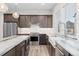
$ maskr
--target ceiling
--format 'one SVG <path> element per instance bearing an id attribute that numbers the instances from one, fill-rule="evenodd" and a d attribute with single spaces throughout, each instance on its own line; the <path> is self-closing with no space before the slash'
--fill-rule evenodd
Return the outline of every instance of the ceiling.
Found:
<path id="1" fill-rule="evenodd" d="M 18 10 L 19 11 L 51 11 L 55 5 L 55 3 L 6 3 L 9 9 L 9 11 L 16 11 L 17 8 Z"/>

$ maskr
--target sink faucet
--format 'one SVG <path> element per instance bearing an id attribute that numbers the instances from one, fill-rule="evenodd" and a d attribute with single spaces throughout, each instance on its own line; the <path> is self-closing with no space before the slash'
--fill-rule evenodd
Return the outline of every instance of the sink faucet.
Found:
<path id="1" fill-rule="evenodd" d="M 77 38 L 72 38 L 73 40 L 77 40 Z"/>
<path id="2" fill-rule="evenodd" d="M 77 38 L 72 36 L 67 36 L 67 35 L 66 33 L 64 37 L 67 38 L 69 38 L 73 40 L 77 40 Z"/>

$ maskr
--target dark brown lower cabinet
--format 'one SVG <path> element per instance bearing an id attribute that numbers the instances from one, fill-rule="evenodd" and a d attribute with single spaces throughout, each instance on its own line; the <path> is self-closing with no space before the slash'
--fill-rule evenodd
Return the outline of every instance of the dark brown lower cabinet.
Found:
<path id="1" fill-rule="evenodd" d="M 51 45 L 49 41 L 48 43 L 48 50 L 50 57 L 51 55 Z"/>
<path id="2" fill-rule="evenodd" d="M 50 50 L 51 48 L 51 53 L 50 54 L 51 56 L 55 56 L 55 49 L 51 44 Z"/>
<path id="3" fill-rule="evenodd" d="M 25 52 L 24 48 L 25 50 L 24 46 L 19 48 L 17 47 L 15 51 L 16 51 L 15 56 L 25 56 Z"/>
<path id="4" fill-rule="evenodd" d="M 15 56 L 15 48 L 12 49 L 3 55 L 4 56 Z"/>
<path id="5" fill-rule="evenodd" d="M 55 56 L 71 56 L 71 54 L 65 50 L 62 46 L 57 43 L 56 42 L 55 54 Z"/>
<path id="6" fill-rule="evenodd" d="M 25 56 L 25 51 L 26 53 L 25 48 L 25 47 L 24 45 L 21 49 L 21 56 Z"/>
<path id="7" fill-rule="evenodd" d="M 60 45 L 56 42 L 56 46 L 55 49 L 49 41 L 48 42 L 47 46 L 48 50 L 50 56 L 73 56 L 67 51 Z"/>
<path id="8" fill-rule="evenodd" d="M 25 41 L 22 42 L 15 47 L 15 51 L 16 51 L 15 55 L 18 56 L 24 56 L 25 54 Z"/>
<path id="9" fill-rule="evenodd" d="M 26 39 L 26 50 L 25 55 L 28 56 L 29 51 L 29 47 L 30 41 L 29 43 L 30 39 L 30 37 L 27 41 Z"/>
<path id="10" fill-rule="evenodd" d="M 29 47 L 28 41 L 29 42 L 28 40 L 25 40 L 23 41 L 19 44 L 13 48 L 3 55 L 4 56 L 26 56 L 28 55 L 27 51 L 28 52 L 29 51 L 27 47 Z M 25 54 L 27 53 L 27 55 Z M 28 44 L 28 45 L 27 46 L 27 44 Z"/>
<path id="11" fill-rule="evenodd" d="M 49 41 L 48 43 L 48 51 L 50 56 L 55 56 L 55 49 Z"/>
<path id="12" fill-rule="evenodd" d="M 39 44 L 42 45 L 47 45 L 48 40 L 48 36 L 45 34 L 40 34 L 39 37 Z"/>

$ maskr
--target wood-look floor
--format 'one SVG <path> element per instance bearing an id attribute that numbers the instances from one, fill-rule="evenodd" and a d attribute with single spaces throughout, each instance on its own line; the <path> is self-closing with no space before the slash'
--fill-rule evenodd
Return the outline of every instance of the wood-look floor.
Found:
<path id="1" fill-rule="evenodd" d="M 49 56 L 48 49 L 47 51 L 47 46 L 45 45 L 30 45 L 30 48 L 28 56 Z"/>

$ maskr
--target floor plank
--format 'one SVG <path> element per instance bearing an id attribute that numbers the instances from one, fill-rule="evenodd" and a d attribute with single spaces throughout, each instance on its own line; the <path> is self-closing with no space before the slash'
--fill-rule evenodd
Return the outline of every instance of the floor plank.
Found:
<path id="1" fill-rule="evenodd" d="M 30 45 L 30 48 L 28 56 L 49 56 L 48 49 L 47 51 L 47 46 L 45 45 Z"/>

